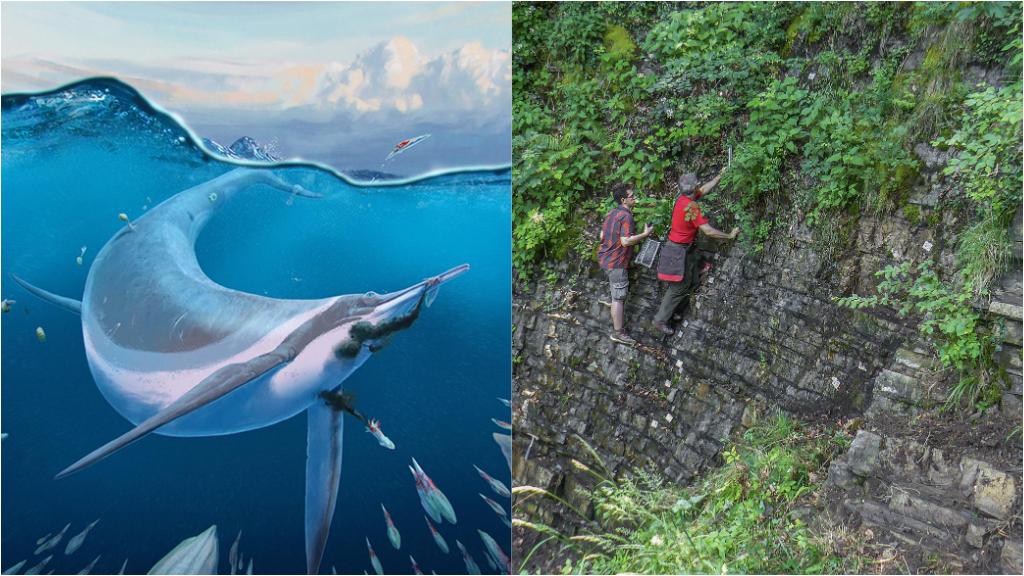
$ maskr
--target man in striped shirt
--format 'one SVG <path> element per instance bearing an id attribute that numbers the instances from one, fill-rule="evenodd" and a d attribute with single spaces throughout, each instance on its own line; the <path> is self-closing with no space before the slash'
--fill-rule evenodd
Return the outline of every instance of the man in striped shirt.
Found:
<path id="1" fill-rule="evenodd" d="M 633 189 L 625 184 L 619 183 L 614 186 L 612 195 L 617 207 L 610 211 L 604 221 L 600 235 L 601 243 L 598 253 L 599 264 L 605 271 L 609 279 L 611 290 L 611 312 L 613 331 L 610 337 L 613 341 L 629 345 L 635 344 L 635 340 L 628 335 L 624 328 L 624 303 L 628 290 L 628 268 L 633 255 L 633 246 L 641 242 L 651 234 L 652 228 L 650 224 L 646 225 L 644 232 L 634 235 L 635 225 L 631 210 L 636 202 Z"/>

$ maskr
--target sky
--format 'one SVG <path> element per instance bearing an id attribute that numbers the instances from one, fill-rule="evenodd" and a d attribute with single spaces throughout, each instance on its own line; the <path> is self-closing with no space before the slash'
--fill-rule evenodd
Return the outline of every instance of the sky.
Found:
<path id="1" fill-rule="evenodd" d="M 0 79 L 3 93 L 46 90 L 90 76 L 115 76 L 136 88 L 153 102 L 182 118 L 195 133 L 227 145 L 243 135 L 273 146 L 279 156 L 324 162 L 340 169 L 376 169 L 395 142 L 422 133 L 431 133 L 433 138 L 385 166 L 385 171 L 411 175 L 438 168 L 509 163 L 511 154 L 511 4 L 507 2 L 461 3 L 208 2 L 72 3 L 4 2 L 0 6 Z"/>

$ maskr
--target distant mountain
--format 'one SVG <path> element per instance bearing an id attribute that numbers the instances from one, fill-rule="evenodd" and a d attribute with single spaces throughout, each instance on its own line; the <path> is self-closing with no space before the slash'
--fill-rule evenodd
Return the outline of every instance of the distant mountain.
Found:
<path id="1" fill-rule="evenodd" d="M 209 151 L 221 156 L 232 159 L 237 159 L 262 162 L 276 162 L 281 159 L 271 153 L 253 139 L 247 136 L 243 136 L 227 147 L 207 138 L 202 139 L 204 145 Z"/>

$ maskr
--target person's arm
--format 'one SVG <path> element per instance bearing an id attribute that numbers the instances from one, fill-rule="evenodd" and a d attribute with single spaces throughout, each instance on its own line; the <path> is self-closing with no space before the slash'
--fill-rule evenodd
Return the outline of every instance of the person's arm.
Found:
<path id="1" fill-rule="evenodd" d="M 719 182 L 724 174 L 725 168 L 723 168 L 716 177 L 706 183 L 699 188 L 700 192 L 700 196 L 707 195 Z"/>
<path id="2" fill-rule="evenodd" d="M 645 231 L 639 234 L 631 236 L 621 236 L 620 239 L 622 246 L 626 247 L 634 245 L 639 243 L 646 239 L 651 234 L 653 229 L 651 225 L 647 224 L 645 228 Z"/>
<path id="3" fill-rule="evenodd" d="M 725 233 L 718 230 L 707 223 L 700 225 L 699 230 L 708 237 L 716 239 L 724 239 L 728 240 L 735 239 L 739 231 L 738 227 L 734 227 L 730 233 Z"/>

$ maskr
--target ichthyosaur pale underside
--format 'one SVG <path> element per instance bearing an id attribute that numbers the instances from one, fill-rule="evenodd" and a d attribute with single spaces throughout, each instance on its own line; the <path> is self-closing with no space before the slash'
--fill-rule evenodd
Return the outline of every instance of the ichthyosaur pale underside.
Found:
<path id="1" fill-rule="evenodd" d="M 85 349 L 90 370 L 104 398 L 135 427 L 58 473 L 58 479 L 85 468 L 151 432 L 171 436 L 206 436 L 228 434 L 269 426 L 307 410 L 306 553 L 308 572 L 317 574 L 334 510 L 341 470 L 342 414 L 320 398 L 320 393 L 333 390 L 367 360 L 389 334 L 408 327 L 435 296 L 438 286 L 469 269 L 465 264 L 397 292 L 379 295 L 371 292 L 312 300 L 273 299 L 230 289 L 213 282 L 201 269 L 195 254 L 195 242 L 207 221 L 223 204 L 266 187 L 301 196 L 318 196 L 265 170 L 240 168 L 177 194 L 120 230 L 98 253 L 90 269 L 81 301 L 58 296 L 14 278 L 33 294 L 81 316 Z"/>

